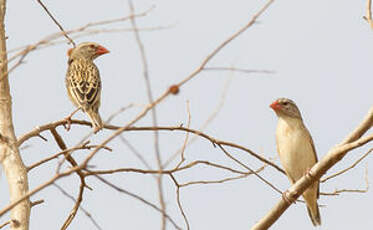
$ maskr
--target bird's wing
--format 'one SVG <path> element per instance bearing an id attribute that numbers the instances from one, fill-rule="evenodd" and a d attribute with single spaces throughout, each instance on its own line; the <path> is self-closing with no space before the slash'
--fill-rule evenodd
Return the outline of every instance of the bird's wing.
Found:
<path id="1" fill-rule="evenodd" d="M 94 64 L 84 63 L 84 64 L 72 62 L 70 66 L 67 74 L 66 83 L 67 85 L 73 100 L 75 100 L 75 103 L 84 108 L 82 109 L 87 109 L 98 104 L 100 99 L 101 85 L 100 77 L 99 76 L 99 72 L 97 68 Z"/>
<path id="2" fill-rule="evenodd" d="M 315 147 L 312 137 L 306 127 L 305 128 L 307 131 L 308 137 L 310 141 L 314 156 L 315 160 L 316 164 L 318 161 L 318 160 Z M 317 184 L 317 198 L 319 198 L 319 181 Z"/>
<path id="3" fill-rule="evenodd" d="M 288 178 L 293 185 L 296 181 L 288 172 L 287 168 L 283 166 L 284 170 Z M 279 144 L 276 145 L 277 151 L 277 152 L 279 155 L 281 159 L 281 155 L 284 155 L 281 151 L 280 147 L 279 149 Z M 276 142 L 279 143 L 280 141 L 278 140 L 279 136 L 278 138 L 278 134 L 276 131 Z"/>

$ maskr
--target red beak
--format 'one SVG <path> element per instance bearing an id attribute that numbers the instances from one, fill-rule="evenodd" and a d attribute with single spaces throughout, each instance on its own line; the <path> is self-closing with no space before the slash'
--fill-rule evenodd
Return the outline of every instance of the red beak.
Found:
<path id="1" fill-rule="evenodd" d="M 106 48 L 102 46 L 98 46 L 96 50 L 96 54 L 99 55 L 105 54 L 110 52 L 106 49 Z"/>
<path id="2" fill-rule="evenodd" d="M 277 110 L 281 108 L 281 105 L 276 101 L 274 102 L 270 105 L 271 108 L 276 111 Z"/>

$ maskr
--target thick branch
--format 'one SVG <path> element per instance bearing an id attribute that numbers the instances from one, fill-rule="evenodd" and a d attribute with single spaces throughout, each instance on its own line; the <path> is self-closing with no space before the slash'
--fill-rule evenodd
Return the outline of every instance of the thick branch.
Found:
<path id="1" fill-rule="evenodd" d="M 1 68 L 0 73 L 0 86 L 0 146 L 0 160 L 8 182 L 10 198 L 10 202 L 12 203 L 28 192 L 28 180 L 26 168 L 20 156 L 16 140 L 12 118 L 12 105 L 9 82 L 6 76 L 8 72 L 7 67 L 7 54 L 4 22 L 6 6 L 6 0 L 0 0 L 0 64 Z M 29 226 L 30 209 L 31 207 L 29 199 L 25 199 L 11 210 L 10 220 L 12 220 L 10 225 L 11 229 L 24 230 L 28 230 Z"/>

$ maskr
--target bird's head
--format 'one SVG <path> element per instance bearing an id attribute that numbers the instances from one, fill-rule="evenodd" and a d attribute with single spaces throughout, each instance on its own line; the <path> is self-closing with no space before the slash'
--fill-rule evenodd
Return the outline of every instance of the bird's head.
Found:
<path id="1" fill-rule="evenodd" d="M 287 116 L 295 118 L 298 118 L 302 119 L 301 116 L 301 114 L 298 108 L 295 103 L 291 100 L 287 98 L 280 98 L 276 100 L 269 106 L 276 112 L 276 114 L 279 116 Z"/>
<path id="2" fill-rule="evenodd" d="M 71 59 L 78 58 L 83 58 L 91 60 L 93 60 L 99 56 L 110 52 L 106 49 L 106 48 L 96 43 L 92 42 L 86 42 L 79 44 L 77 47 L 69 49 L 67 53 L 67 54 Z"/>

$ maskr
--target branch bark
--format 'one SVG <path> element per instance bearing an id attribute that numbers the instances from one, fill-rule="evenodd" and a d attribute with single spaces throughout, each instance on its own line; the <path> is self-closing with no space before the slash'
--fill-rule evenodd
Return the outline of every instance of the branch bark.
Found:
<path id="1" fill-rule="evenodd" d="M 0 160 L 6 176 L 9 188 L 10 198 L 10 202 L 12 203 L 28 192 L 28 183 L 27 170 L 20 156 L 14 129 L 12 118 L 12 105 L 9 82 L 7 76 L 8 71 L 7 66 L 7 57 L 6 42 L 4 21 L 6 8 L 6 0 L 0 0 L 0 67 L 1 65 L 0 74 L 1 74 L 0 81 Z M 16 230 L 29 230 L 29 221 L 31 205 L 29 199 L 25 199 L 11 210 L 10 219 L 11 217 L 11 229 Z"/>

